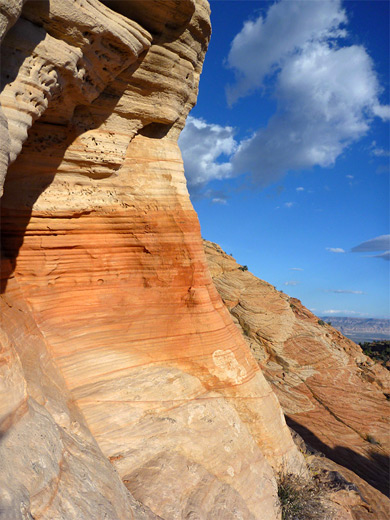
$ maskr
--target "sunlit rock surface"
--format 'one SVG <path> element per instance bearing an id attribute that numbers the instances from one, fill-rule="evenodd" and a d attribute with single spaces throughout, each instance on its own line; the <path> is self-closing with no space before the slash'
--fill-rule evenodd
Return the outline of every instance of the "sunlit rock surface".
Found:
<path id="1" fill-rule="evenodd" d="M 304 473 L 303 459 L 291 438 L 278 401 L 216 291 L 206 265 L 197 217 L 189 201 L 177 138 L 196 99 L 199 76 L 210 33 L 208 4 L 202 0 L 155 0 L 143 1 L 51 0 L 8 4 L 2 10 L 2 83 L 0 123 L 3 147 L 0 164 L 5 181 L 2 202 L 2 365 L 4 377 L 1 383 L 2 444 L 1 499 L 6 520 L 23 518 L 56 519 L 145 518 L 274 519 L 279 517 L 275 473 L 281 467 Z"/>
<path id="2" fill-rule="evenodd" d="M 54 520 L 75 519 L 99 519 L 126 520 L 132 517 L 147 520 L 157 519 L 156 515 L 136 501 L 125 488 L 118 475 L 93 438 L 85 423 L 49 353 L 47 342 L 38 327 L 15 279 L 11 279 L 7 293 L 0 301 L 2 324 L 0 343 L 0 509 L 0 518 L 5 520 L 41 518 Z"/>
<path id="3" fill-rule="evenodd" d="M 299 300 L 289 297 L 245 270 L 216 244 L 204 241 L 205 252 L 212 277 L 217 289 L 259 363 L 266 378 L 277 395 L 288 420 L 288 424 L 311 445 L 339 464 L 352 471 L 346 474 L 349 480 L 354 473 L 361 477 L 355 479 L 370 505 L 372 516 L 366 518 L 387 518 L 390 510 L 390 502 L 385 496 L 389 491 L 389 456 L 390 452 L 389 403 L 390 382 L 389 371 L 363 354 L 361 348 L 330 326 L 320 320 L 301 304 Z"/>

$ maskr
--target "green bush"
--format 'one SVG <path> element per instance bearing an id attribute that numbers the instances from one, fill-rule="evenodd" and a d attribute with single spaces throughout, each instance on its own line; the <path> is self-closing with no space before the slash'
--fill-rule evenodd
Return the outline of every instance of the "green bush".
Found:
<path id="1" fill-rule="evenodd" d="M 245 265 L 238 267 L 238 269 L 242 271 L 243 271 L 243 272 L 248 270 L 248 267 Z"/>

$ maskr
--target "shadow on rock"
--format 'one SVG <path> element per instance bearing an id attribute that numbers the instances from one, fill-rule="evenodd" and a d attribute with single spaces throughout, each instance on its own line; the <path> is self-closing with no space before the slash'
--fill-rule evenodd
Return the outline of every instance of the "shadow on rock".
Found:
<path id="1" fill-rule="evenodd" d="M 290 417 L 286 416 L 286 421 L 289 427 L 299 434 L 308 445 L 322 453 L 331 460 L 355 473 L 361 478 L 386 496 L 389 496 L 389 483 L 390 460 L 389 456 L 381 453 L 373 448 L 369 452 L 367 457 L 360 454 L 347 447 L 343 446 L 330 447 L 320 440 L 311 430 L 300 424 Z"/>

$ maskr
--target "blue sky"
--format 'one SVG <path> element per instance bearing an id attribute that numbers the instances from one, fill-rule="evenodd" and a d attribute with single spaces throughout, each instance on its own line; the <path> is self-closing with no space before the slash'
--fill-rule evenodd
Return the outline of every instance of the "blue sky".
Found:
<path id="1" fill-rule="evenodd" d="M 389 116 L 389 5 L 388 1 L 282 0 L 276 2 L 233 0 L 211 1 L 213 33 L 201 78 L 198 103 L 191 113 L 179 140 L 192 202 L 199 216 L 203 237 L 217 243 L 253 273 L 291 296 L 297 297 L 318 315 L 369 317 L 389 317 Z"/>

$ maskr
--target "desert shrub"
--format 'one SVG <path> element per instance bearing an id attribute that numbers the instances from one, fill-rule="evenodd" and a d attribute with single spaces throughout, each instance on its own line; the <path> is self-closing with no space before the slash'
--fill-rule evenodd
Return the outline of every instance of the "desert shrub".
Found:
<path id="1" fill-rule="evenodd" d="M 380 363 L 387 368 L 390 369 L 390 340 L 380 340 L 382 341 L 363 342 L 359 343 L 365 355 L 369 356 L 373 360 Z"/>
<path id="2" fill-rule="evenodd" d="M 283 472 L 278 475 L 278 496 L 280 504 L 282 520 L 327 520 L 329 517 L 326 508 L 322 502 L 326 494 L 322 486 L 312 478 L 308 478 L 301 476 Z"/>
<path id="3" fill-rule="evenodd" d="M 243 272 L 248 270 L 248 267 L 245 265 L 238 267 L 238 269 L 242 271 L 243 271 Z"/>
<path id="4" fill-rule="evenodd" d="M 321 319 L 319 319 L 318 322 L 318 324 L 324 326 L 325 324 L 325 322 Z"/>

